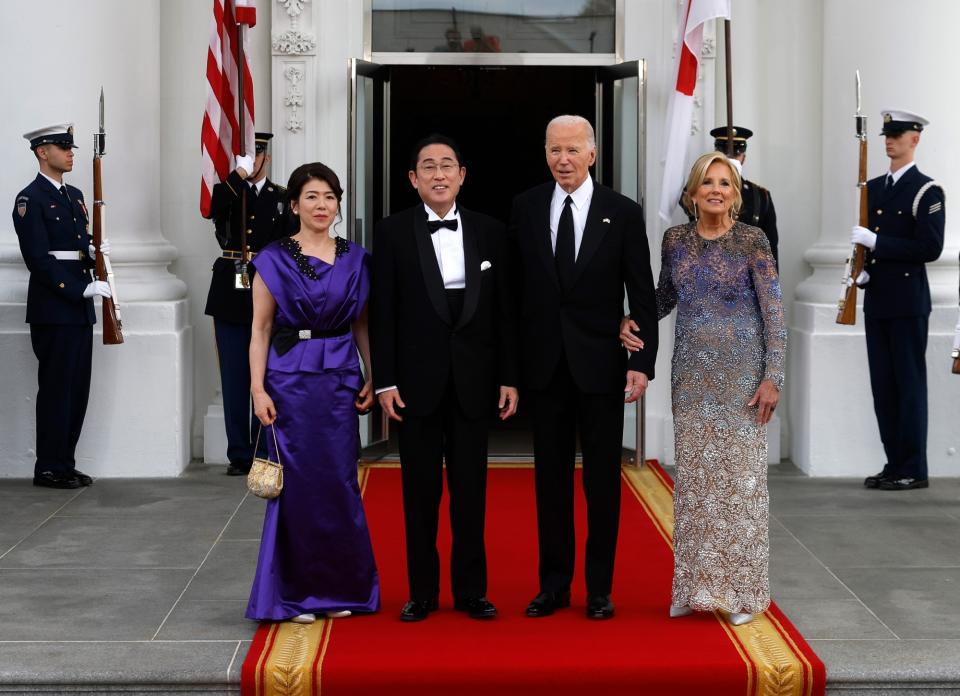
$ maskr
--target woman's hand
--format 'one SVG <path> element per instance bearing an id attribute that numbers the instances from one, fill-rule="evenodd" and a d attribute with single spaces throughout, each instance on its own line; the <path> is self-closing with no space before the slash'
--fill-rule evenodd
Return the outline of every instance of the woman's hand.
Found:
<path id="1" fill-rule="evenodd" d="M 265 391 L 253 392 L 254 413 L 260 421 L 262 425 L 267 426 L 273 424 L 276 419 L 276 409 L 274 403 L 269 395 Z"/>
<path id="2" fill-rule="evenodd" d="M 763 380 L 747 405 L 751 407 L 758 406 L 757 421 L 760 424 L 767 424 L 772 417 L 779 400 L 780 393 L 771 380 Z"/>
<path id="3" fill-rule="evenodd" d="M 643 340 L 637 337 L 632 331 L 639 331 L 639 326 L 628 315 L 622 319 L 620 327 L 620 333 L 619 337 L 622 344 L 629 352 L 636 352 L 643 348 L 644 344 Z"/>
<path id="4" fill-rule="evenodd" d="M 374 403 L 374 392 L 372 382 L 372 380 L 368 380 L 358 394 L 355 400 L 355 407 L 360 414 L 364 414 L 369 413 Z"/>

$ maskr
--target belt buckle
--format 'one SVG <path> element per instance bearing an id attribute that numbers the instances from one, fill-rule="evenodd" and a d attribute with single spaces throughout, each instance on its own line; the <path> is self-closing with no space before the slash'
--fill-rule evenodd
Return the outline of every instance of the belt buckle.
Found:
<path id="1" fill-rule="evenodd" d="M 308 340 L 312 338 L 312 334 L 311 330 L 307 329 L 308 330 L 298 330 L 298 336 L 299 340 Z"/>

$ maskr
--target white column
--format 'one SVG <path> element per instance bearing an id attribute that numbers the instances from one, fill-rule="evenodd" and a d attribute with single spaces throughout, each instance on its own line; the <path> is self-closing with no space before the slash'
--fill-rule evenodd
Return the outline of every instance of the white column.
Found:
<path id="1" fill-rule="evenodd" d="M 796 288 L 796 303 L 791 325 L 790 411 L 794 462 L 813 476 L 860 476 L 878 472 L 885 460 L 873 411 L 861 311 L 853 328 L 835 324 L 843 264 L 849 252 L 849 227 L 857 221 L 857 144 L 854 137 L 854 72 L 859 67 L 863 81 L 863 111 L 868 117 L 870 178 L 881 174 L 889 168 L 880 133 L 880 108 L 905 108 L 926 115 L 932 122 L 923 135 L 916 155 L 919 168 L 943 184 L 947 193 L 946 247 L 938 262 L 927 265 L 933 303 L 927 357 L 930 412 L 928 454 L 931 475 L 957 475 L 957 462 L 954 453 L 960 441 L 955 412 L 960 383 L 949 375 L 949 350 L 957 309 L 957 258 L 960 241 L 956 213 L 951 214 L 951 193 L 960 190 L 960 177 L 955 166 L 955 117 L 960 107 L 960 95 L 944 86 L 943 67 L 952 63 L 955 27 L 960 18 L 960 5 L 929 0 L 912 3 L 906 15 L 895 0 L 851 0 L 824 3 L 822 26 L 822 133 L 816 138 L 812 129 L 796 131 L 795 136 L 813 144 L 819 141 L 822 157 L 820 183 L 821 214 L 810 218 L 820 235 L 803 256 L 814 272 Z M 907 50 L 891 38 L 904 36 L 908 26 L 922 32 L 923 42 Z"/>
<path id="2" fill-rule="evenodd" d="M 65 179 L 83 190 L 88 203 L 92 198 L 92 134 L 96 128 L 100 86 L 105 90 L 107 143 L 103 167 L 104 195 L 107 205 L 105 236 L 110 237 L 125 339 L 123 346 L 102 346 L 99 331 L 94 337 L 93 382 L 85 425 L 77 452 L 77 468 L 96 476 L 149 476 L 178 474 L 189 461 L 189 425 L 192 406 L 192 343 L 184 283 L 167 271 L 178 252 L 161 234 L 159 107 L 159 1 L 90 0 L 84 3 L 52 0 L 42 3 L 19 3 L 3 10 L 0 25 L 0 51 L 10 93 L 19 95 L 0 104 L 0 122 L 5 124 L 8 166 L 0 170 L 1 188 L 10 198 L 36 176 L 36 162 L 19 133 L 62 119 L 75 121 L 78 149 L 74 171 Z M 0 350 L 5 354 L 0 390 L 6 396 L 0 408 L 0 418 L 6 424 L 0 476 L 29 476 L 32 472 L 35 441 L 34 406 L 37 364 L 30 347 L 28 328 L 24 323 L 27 275 L 9 216 L 0 220 Z"/>

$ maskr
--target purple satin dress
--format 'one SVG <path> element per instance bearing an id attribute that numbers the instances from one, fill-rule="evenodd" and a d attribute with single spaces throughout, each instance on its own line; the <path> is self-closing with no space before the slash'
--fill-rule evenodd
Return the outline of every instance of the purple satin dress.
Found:
<path id="1" fill-rule="evenodd" d="M 368 613 L 379 609 L 379 582 L 358 482 L 359 422 L 354 400 L 363 383 L 356 345 L 352 334 L 300 341 L 282 357 L 270 346 L 264 384 L 277 409 L 275 432 L 284 473 L 284 488 L 278 498 L 267 501 L 257 568 L 245 617 L 257 620 L 286 620 L 299 614 L 343 610 Z M 270 244 L 256 256 L 254 267 L 277 303 L 274 325 L 331 332 L 350 323 L 360 315 L 369 295 L 369 253 L 361 247 L 338 238 L 335 264 L 300 255 L 296 241 L 285 239 Z M 260 436 L 267 440 L 271 461 L 278 456 L 270 428 L 264 428 Z"/>

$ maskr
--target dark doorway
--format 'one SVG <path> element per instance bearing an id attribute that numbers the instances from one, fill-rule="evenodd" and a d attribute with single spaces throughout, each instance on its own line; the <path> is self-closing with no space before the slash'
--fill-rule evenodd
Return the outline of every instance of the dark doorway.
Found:
<path id="1" fill-rule="evenodd" d="M 488 214 L 505 222 L 509 216 L 512 197 L 532 186 L 550 180 L 543 149 L 545 126 L 553 116 L 567 113 L 581 115 L 594 122 L 596 109 L 596 68 L 525 66 L 493 67 L 459 66 L 391 66 L 390 71 L 390 213 L 412 206 L 420 200 L 406 178 L 411 148 L 422 137 L 437 132 L 453 138 L 460 146 L 467 176 L 459 198 L 464 207 Z"/>

